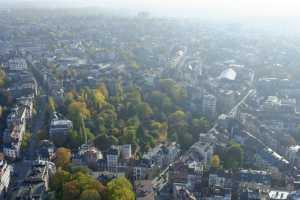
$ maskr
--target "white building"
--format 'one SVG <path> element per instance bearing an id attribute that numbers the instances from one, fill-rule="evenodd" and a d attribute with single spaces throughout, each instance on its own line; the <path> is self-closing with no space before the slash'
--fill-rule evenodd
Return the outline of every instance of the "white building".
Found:
<path id="1" fill-rule="evenodd" d="M 292 164 L 296 164 L 297 161 L 299 156 L 300 145 L 294 145 L 296 146 L 291 146 L 287 148 L 286 154 L 287 158 Z"/>
<path id="2" fill-rule="evenodd" d="M 52 139 L 57 136 L 60 137 L 64 135 L 67 135 L 69 130 L 73 127 L 73 125 L 72 121 L 68 120 L 63 120 L 56 118 L 54 118 L 51 122 L 49 131 L 49 135 L 51 139 Z"/>
<path id="3" fill-rule="evenodd" d="M 10 181 L 11 165 L 10 167 L 4 159 L 3 153 L 2 155 L 1 153 L 0 160 L 0 191 L 0 199 L 4 198 L 3 196 L 7 191 Z"/>
<path id="4" fill-rule="evenodd" d="M 20 143 L 14 143 L 12 144 L 4 145 L 3 150 L 3 154 L 4 152 L 5 156 L 13 160 L 14 160 L 20 157 L 20 147 L 21 147 Z"/>
<path id="5" fill-rule="evenodd" d="M 2 135 L 3 135 L 3 151 L 6 157 L 13 160 L 19 158 L 20 156 L 20 149 L 22 140 L 26 130 L 26 108 L 22 106 L 18 107 L 15 107 L 12 111 L 7 118 L 7 127 L 4 131 Z"/>
<path id="6" fill-rule="evenodd" d="M 152 164 L 157 167 L 163 167 L 168 165 L 174 161 L 178 156 L 181 150 L 180 150 L 179 146 L 175 143 L 171 143 L 169 144 L 160 144 L 153 148 L 148 151 L 147 153 L 143 155 L 143 158 L 150 161 L 151 163 Z"/>
<path id="7" fill-rule="evenodd" d="M 208 94 L 207 94 L 203 96 L 202 106 L 202 110 L 204 114 L 208 115 L 210 117 L 214 117 L 216 114 L 216 110 L 217 100 L 215 96 Z"/>
<path id="8" fill-rule="evenodd" d="M 17 98 L 17 103 L 25 107 L 26 109 L 26 116 L 27 120 L 30 120 L 32 118 L 33 110 L 33 97 L 19 97 L 21 98 Z"/>
<path id="9" fill-rule="evenodd" d="M 119 152 L 118 149 L 110 148 L 106 155 L 106 157 L 107 167 L 110 168 L 117 167 L 118 165 Z"/>
<path id="10" fill-rule="evenodd" d="M 210 165 L 211 160 L 213 156 L 214 150 L 214 143 L 200 141 L 191 146 L 191 147 L 188 152 L 187 152 L 183 158 L 184 162 L 188 163 L 195 162 L 202 162 L 205 166 Z"/>
<path id="11" fill-rule="evenodd" d="M 131 144 L 124 144 L 126 145 L 121 145 L 120 147 L 122 158 L 126 160 L 130 159 L 132 157 L 132 153 Z"/>
<path id="12" fill-rule="evenodd" d="M 8 62 L 8 69 L 11 71 L 22 71 L 27 70 L 27 64 L 25 60 L 20 58 L 16 58 L 14 59 L 10 59 Z"/>
<path id="13" fill-rule="evenodd" d="M 272 200 L 287 200 L 288 198 L 289 192 L 285 191 L 273 190 L 269 192 L 269 199 Z"/>

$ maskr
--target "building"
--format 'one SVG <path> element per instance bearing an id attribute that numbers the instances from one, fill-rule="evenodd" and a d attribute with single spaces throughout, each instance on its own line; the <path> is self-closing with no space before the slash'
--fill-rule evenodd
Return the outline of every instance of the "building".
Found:
<path id="1" fill-rule="evenodd" d="M 25 129 L 26 123 L 27 109 L 26 107 L 21 105 L 22 106 L 15 105 L 17 106 L 13 107 L 10 113 L 7 118 L 7 127 L 10 127 L 14 125 L 22 125 Z"/>
<path id="2" fill-rule="evenodd" d="M 131 144 L 124 144 L 126 145 L 121 145 L 120 147 L 122 158 L 126 160 L 130 159 L 132 156 Z"/>
<path id="3" fill-rule="evenodd" d="M 168 144 L 160 144 L 153 148 L 143 155 L 143 159 L 145 159 L 149 160 L 152 165 L 159 168 L 162 167 L 164 167 L 175 161 L 181 151 L 179 147 L 176 143 L 170 143 Z"/>
<path id="4" fill-rule="evenodd" d="M 269 200 L 287 200 L 288 198 L 289 192 L 285 191 L 273 190 L 269 192 Z"/>
<path id="5" fill-rule="evenodd" d="M 134 189 L 136 196 L 136 200 L 154 200 L 155 198 L 154 189 L 153 191 L 152 181 L 150 180 L 139 180 L 134 182 Z"/>
<path id="6" fill-rule="evenodd" d="M 51 141 L 47 140 L 42 140 L 39 144 L 38 150 L 37 150 L 39 158 L 42 160 L 51 160 L 52 156 L 53 157 L 55 153 L 55 146 Z"/>
<path id="7" fill-rule="evenodd" d="M 300 162 L 299 155 L 300 145 L 296 145 L 288 147 L 286 153 L 286 157 L 291 163 L 292 164 L 298 166 L 299 166 Z"/>
<path id="8" fill-rule="evenodd" d="M 21 143 L 26 130 L 26 107 L 22 106 L 15 106 L 10 113 L 7 118 L 7 127 L 4 131 L 2 135 L 3 137 L 3 151 L 6 157 L 11 160 L 14 160 L 20 157 L 20 153 Z"/>
<path id="9" fill-rule="evenodd" d="M 116 168 L 118 166 L 119 150 L 115 148 L 111 148 L 107 151 L 106 156 L 106 160 L 108 169 L 112 168 Z"/>
<path id="10" fill-rule="evenodd" d="M 260 183 L 266 185 L 271 185 L 271 173 L 265 171 L 251 170 L 240 170 L 239 175 L 239 181 L 242 182 L 247 182 Z"/>
<path id="11" fill-rule="evenodd" d="M 298 191 L 292 191 L 294 192 L 290 192 L 290 194 L 288 196 L 288 200 L 299 200 L 300 198 L 300 192 Z"/>
<path id="12" fill-rule="evenodd" d="M 215 96 L 208 94 L 207 94 L 203 96 L 202 105 L 202 110 L 204 114 L 211 118 L 215 117 L 216 113 L 216 110 L 217 100 Z"/>
<path id="13" fill-rule="evenodd" d="M 256 190 L 246 188 L 244 189 L 241 191 L 240 190 L 239 196 L 239 200 L 261 200 L 262 195 L 259 189 L 254 189 Z"/>
<path id="14" fill-rule="evenodd" d="M 80 148 L 80 149 L 79 153 L 82 159 L 88 166 L 92 168 L 96 168 L 97 166 L 97 161 L 103 159 L 103 155 L 101 151 L 99 151 L 96 147 L 87 145 L 86 146 L 85 148 Z"/>
<path id="15" fill-rule="evenodd" d="M 216 174 L 209 174 L 209 187 L 215 188 L 216 187 L 224 188 L 226 183 L 226 178 L 222 176 L 220 176 Z"/>
<path id="16" fill-rule="evenodd" d="M 196 200 L 196 197 L 186 188 L 185 184 L 178 183 L 174 183 L 173 186 L 173 198 L 171 199 L 176 200 Z"/>
<path id="17" fill-rule="evenodd" d="M 8 164 L 4 159 L 4 155 L 2 154 L 0 154 L 0 186 L 0 199 L 5 199 L 6 195 L 10 182 L 11 165 L 10 167 Z"/>
<path id="18" fill-rule="evenodd" d="M 201 162 L 205 165 L 207 166 L 210 165 L 210 162 L 214 153 L 214 148 L 215 146 L 213 142 L 206 142 L 201 140 L 196 143 L 192 145 L 186 154 L 183 159 L 186 163 L 193 162 Z M 210 140 L 210 138 L 206 138 L 209 140 Z"/>
<path id="19" fill-rule="evenodd" d="M 15 200 L 26 200 L 28 199 L 41 200 L 45 194 L 49 189 L 49 175 L 54 172 L 55 166 L 53 163 L 46 161 L 36 160 L 33 164 L 30 171 L 28 173 L 24 179 L 17 192 L 13 195 L 12 199 Z"/>
<path id="20" fill-rule="evenodd" d="M 59 143 L 59 144 L 64 142 L 67 138 L 69 130 L 72 129 L 73 125 L 72 121 L 64 119 L 59 119 L 56 115 L 51 121 L 49 132 L 49 138 L 55 143 Z"/>
<path id="21" fill-rule="evenodd" d="M 25 60 L 21 58 L 17 58 L 13 59 L 10 59 L 8 62 L 8 69 L 10 72 L 14 72 L 23 71 L 27 70 L 27 65 L 26 60 Z"/>
<path id="22" fill-rule="evenodd" d="M 218 78 L 218 79 L 223 80 L 234 81 L 236 78 L 237 74 L 235 70 L 231 68 L 227 68 L 229 69 L 226 69 L 223 71 L 221 73 Z"/>
<path id="23" fill-rule="evenodd" d="M 26 118 L 27 120 L 31 120 L 32 119 L 33 109 L 33 97 L 21 97 L 16 99 L 17 103 L 18 104 L 25 107 L 26 109 Z"/>

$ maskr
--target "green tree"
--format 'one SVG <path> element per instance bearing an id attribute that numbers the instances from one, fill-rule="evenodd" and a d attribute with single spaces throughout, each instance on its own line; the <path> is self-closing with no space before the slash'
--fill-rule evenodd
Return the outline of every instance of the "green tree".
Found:
<path id="1" fill-rule="evenodd" d="M 79 147 L 82 141 L 81 142 L 81 137 L 79 133 L 76 130 L 73 129 L 69 130 L 68 135 L 68 143 L 65 145 L 73 149 Z"/>
<path id="2" fill-rule="evenodd" d="M 98 190 L 93 189 L 90 189 L 83 191 L 80 196 L 80 200 L 100 200 L 102 199 L 100 195 L 97 191 Z"/>
<path id="3" fill-rule="evenodd" d="M 21 143 L 21 148 L 23 151 L 27 149 L 28 148 L 31 137 L 31 133 L 27 132 L 26 132 L 23 137 L 23 139 Z"/>
<path id="4" fill-rule="evenodd" d="M 56 108 L 56 105 L 54 100 L 53 97 L 48 97 L 48 102 L 47 109 L 49 113 L 51 113 L 55 112 Z"/>
<path id="5" fill-rule="evenodd" d="M 83 133 L 85 126 L 85 125 L 84 121 L 88 118 L 90 118 L 91 114 L 89 110 L 87 108 L 85 103 L 78 101 L 73 101 L 68 107 L 68 113 L 69 119 L 71 119 L 74 125 L 75 130 L 82 134 L 80 135 L 84 135 Z"/>
<path id="6" fill-rule="evenodd" d="M 119 142 L 117 138 L 113 136 L 101 135 L 100 135 L 96 137 L 94 141 L 95 146 L 102 151 L 104 151 L 108 149 L 111 145 L 117 145 Z"/>
<path id="7" fill-rule="evenodd" d="M 200 118 L 197 118 L 192 120 L 192 126 L 190 126 L 190 131 L 196 140 L 197 139 L 198 139 L 200 133 L 205 133 L 209 130 L 210 126 L 210 124 L 208 120 L 204 117 Z"/>
<path id="8" fill-rule="evenodd" d="M 220 160 L 219 156 L 215 154 L 216 155 L 213 155 L 211 162 L 211 164 L 212 168 L 217 169 L 221 168 L 220 167 Z"/>
<path id="9" fill-rule="evenodd" d="M 101 92 L 105 97 L 107 100 L 109 97 L 109 93 L 105 83 L 101 83 L 97 86 L 97 90 L 101 91 Z"/>
<path id="10" fill-rule="evenodd" d="M 169 127 L 172 131 L 175 131 L 182 128 L 183 127 L 187 125 L 186 120 L 187 117 L 184 111 L 178 110 L 177 111 L 169 115 L 168 119 L 168 123 Z"/>
<path id="11" fill-rule="evenodd" d="M 72 117 L 80 117 L 80 119 L 83 118 L 81 119 L 86 119 L 90 117 L 91 115 L 90 111 L 87 108 L 85 103 L 78 101 L 74 101 L 69 105 L 68 110 L 69 115 L 72 119 Z M 74 121 L 76 121 L 75 119 Z"/>
<path id="12" fill-rule="evenodd" d="M 81 191 L 80 192 L 80 187 L 77 181 L 75 180 L 68 182 L 63 185 L 63 198 L 61 199 L 66 200 L 74 200 L 79 199 Z"/>
<path id="13" fill-rule="evenodd" d="M 153 116 L 153 111 L 149 104 L 147 103 L 143 103 L 145 102 L 138 104 L 137 107 L 137 113 L 140 119 L 148 119 L 152 114 Z"/>
<path id="14" fill-rule="evenodd" d="M 230 169 L 236 169 L 242 166 L 243 161 L 243 157 L 244 153 L 242 148 L 241 145 L 237 144 L 231 144 L 227 149 L 225 154 L 224 163 L 225 168 Z"/>
<path id="15" fill-rule="evenodd" d="M 129 103 L 137 105 L 138 104 L 142 102 L 142 96 L 139 89 L 137 88 L 132 88 L 130 92 L 127 94 L 127 98 L 126 99 Z"/>
<path id="16" fill-rule="evenodd" d="M 65 148 L 61 147 L 56 150 L 55 155 L 54 161 L 55 165 L 59 168 L 63 168 L 63 169 L 67 167 L 71 161 L 71 153 L 70 149 Z"/>
<path id="17" fill-rule="evenodd" d="M 135 198 L 134 191 L 133 193 L 133 188 L 131 184 L 127 179 L 122 177 L 123 178 L 118 178 L 111 181 L 107 184 L 107 188 L 108 190 L 107 195 L 107 199 L 110 200 L 134 200 Z"/>
<path id="18" fill-rule="evenodd" d="M 67 171 L 63 171 L 65 170 L 58 169 L 54 176 L 51 178 L 50 185 L 51 190 L 56 192 L 55 193 L 57 198 L 58 199 L 62 198 L 63 192 L 63 185 L 71 180 L 71 174 Z"/>
<path id="19" fill-rule="evenodd" d="M 104 193 L 106 189 L 102 184 L 91 176 L 90 176 L 87 174 L 81 172 L 77 172 L 74 176 L 76 181 L 77 181 L 81 191 L 83 191 L 87 190 L 92 189 L 96 190 L 99 194 L 104 194 Z"/>
<path id="20" fill-rule="evenodd" d="M 0 88 L 3 88 L 6 84 L 7 80 L 6 73 L 2 70 L 0 70 Z"/>
<path id="21" fill-rule="evenodd" d="M 149 102 L 154 106 L 158 107 L 158 110 L 161 111 L 168 113 L 171 112 L 173 105 L 173 103 L 171 99 L 165 94 L 159 91 L 154 91 L 150 94 L 149 98 Z"/>
<path id="22" fill-rule="evenodd" d="M 173 80 L 171 79 L 161 79 L 160 82 L 160 86 L 163 92 L 169 95 L 175 102 L 179 103 L 181 101 L 185 98 L 186 98 L 186 91 Z"/>
<path id="23" fill-rule="evenodd" d="M 167 139 L 167 135 L 168 127 L 167 123 L 161 123 L 157 121 L 152 120 L 150 123 L 149 132 L 149 134 L 158 139 L 158 141 L 162 142 L 166 140 Z"/>
<path id="24" fill-rule="evenodd" d="M 193 138 L 193 137 L 190 133 L 183 131 L 181 132 L 177 132 L 177 141 L 176 141 L 179 145 L 180 143 L 181 148 L 185 150 L 186 150 L 191 146 L 192 146 L 195 141 Z"/>

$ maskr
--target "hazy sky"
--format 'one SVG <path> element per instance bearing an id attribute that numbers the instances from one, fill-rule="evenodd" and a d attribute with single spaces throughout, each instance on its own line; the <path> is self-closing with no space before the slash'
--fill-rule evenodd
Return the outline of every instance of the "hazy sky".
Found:
<path id="1" fill-rule="evenodd" d="M 37 2 L 40 4 L 55 6 L 89 6 L 112 7 L 118 9 L 145 10 L 152 12 L 166 15 L 187 16 L 199 16 L 203 13 L 211 15 L 230 16 L 300 16 L 300 0 L 0 0 L 0 2 Z"/>

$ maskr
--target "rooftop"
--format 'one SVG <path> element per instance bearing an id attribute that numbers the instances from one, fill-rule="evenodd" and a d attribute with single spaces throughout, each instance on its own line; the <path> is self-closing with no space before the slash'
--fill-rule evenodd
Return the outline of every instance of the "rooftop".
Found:
<path id="1" fill-rule="evenodd" d="M 237 74 L 235 70 L 231 68 L 229 68 L 225 70 L 221 72 L 221 73 L 218 78 L 221 79 L 225 79 L 233 81 L 236 79 Z"/>
<path id="2" fill-rule="evenodd" d="M 273 200 L 286 200 L 289 194 L 289 192 L 285 191 L 283 191 L 273 190 L 269 192 L 269 198 Z"/>

